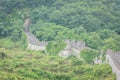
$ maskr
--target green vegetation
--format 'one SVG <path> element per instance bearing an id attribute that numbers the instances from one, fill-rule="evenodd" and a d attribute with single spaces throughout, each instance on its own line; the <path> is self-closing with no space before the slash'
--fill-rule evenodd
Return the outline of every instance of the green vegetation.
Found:
<path id="1" fill-rule="evenodd" d="M 95 59 L 95 58 L 99 53 L 96 51 L 91 50 L 87 49 L 85 49 L 81 51 L 80 56 L 84 59 L 86 63 L 93 63 L 93 59 Z"/>
<path id="2" fill-rule="evenodd" d="M 110 66 L 106 64 L 96 65 L 91 65 L 94 58 L 99 54 L 98 52 L 102 50 L 105 52 L 107 49 L 111 49 L 115 51 L 120 51 L 120 1 L 118 0 L 0 0 L 0 80 L 40 80 L 38 79 L 47 80 L 89 80 L 87 79 L 94 80 L 113 80 L 115 77 L 111 70 Z M 63 41 L 67 39 L 81 41 L 85 41 L 86 45 L 90 50 L 86 49 L 81 52 L 81 57 L 86 61 L 84 62 L 77 59 L 72 56 L 66 59 L 63 59 L 57 56 L 60 51 L 66 47 L 66 45 Z M 41 41 L 47 41 L 49 42 L 46 48 L 48 55 L 43 51 L 37 51 L 39 52 L 31 51 L 27 51 L 27 41 L 26 36 L 23 30 L 24 19 L 30 18 L 30 31 Z"/>
<path id="3" fill-rule="evenodd" d="M 46 47 L 47 52 L 52 55 L 58 55 L 59 52 L 60 54 L 60 51 L 64 49 L 66 44 L 62 41 L 55 41 L 53 42 L 49 42 L 47 46 Z"/>
<path id="4" fill-rule="evenodd" d="M 1 12 L 0 19 L 0 38 L 9 36 L 11 40 L 15 42 L 21 40 L 22 34 L 23 25 L 25 17 L 26 18 L 30 18 L 31 20 L 31 25 L 30 29 L 35 36 L 40 40 L 46 41 L 61 40 L 70 39 L 77 40 L 81 40 L 85 41 L 87 46 L 96 49 L 103 49 L 105 50 L 109 48 L 115 50 L 115 51 L 120 50 L 119 42 L 120 36 L 119 37 L 120 31 L 120 23 L 119 25 L 120 19 L 119 20 L 120 14 L 120 7 L 119 5 L 120 1 L 116 0 L 103 0 L 99 1 L 95 0 L 91 0 L 87 1 L 83 0 L 60 0 L 56 1 L 56 0 L 49 1 L 45 0 L 41 1 L 37 1 L 17 0 L 18 1 L 13 0 L 5 1 L 7 0 L 1 0 L 0 3 L 0 8 Z"/>
<path id="5" fill-rule="evenodd" d="M 17 50 L 17 53 L 16 50 L 8 50 L 4 49 L 4 53 L 2 49 L 0 49 L 0 56 L 2 52 L 3 53 L 6 54 L 7 57 L 0 59 L 0 79 L 5 80 L 41 80 L 39 79 L 46 80 L 80 80 L 78 79 L 84 80 L 88 79 L 93 80 L 113 80 L 114 76 L 112 73 L 112 71 L 109 65 L 106 64 L 96 65 L 85 64 L 81 61 L 76 58 L 70 57 L 72 58 L 64 59 L 59 57 L 54 55 L 54 56 L 47 55 L 40 52 L 27 51 Z"/>

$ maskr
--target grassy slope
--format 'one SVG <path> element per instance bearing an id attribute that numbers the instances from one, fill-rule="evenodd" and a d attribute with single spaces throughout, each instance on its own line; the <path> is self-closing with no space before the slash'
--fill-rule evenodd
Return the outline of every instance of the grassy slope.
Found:
<path id="1" fill-rule="evenodd" d="M 84 64 L 84 63 L 80 61 L 75 58 L 72 58 L 64 59 L 57 56 L 51 56 L 47 54 L 43 54 L 42 52 L 26 51 L 21 50 L 16 48 L 16 49 L 13 50 L 3 49 L 1 47 L 0 52 L 6 53 L 7 57 L 4 59 L 0 59 L 0 80 L 88 80 L 86 79 L 93 80 L 113 80 L 113 75 L 110 66 L 105 64 L 103 65 L 95 65 L 93 66 L 88 64 Z"/>

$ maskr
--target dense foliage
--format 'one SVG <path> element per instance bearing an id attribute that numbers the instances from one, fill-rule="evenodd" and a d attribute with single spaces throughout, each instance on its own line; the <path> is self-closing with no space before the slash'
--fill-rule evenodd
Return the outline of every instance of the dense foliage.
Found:
<path id="1" fill-rule="evenodd" d="M 0 19 L 0 36 L 3 37 L 9 36 L 10 37 L 12 41 L 18 41 L 21 39 L 22 35 L 22 27 L 25 18 L 31 18 L 31 26 L 30 30 L 36 35 L 39 40 L 48 41 L 64 39 L 70 39 L 81 40 L 85 41 L 87 46 L 96 49 L 105 49 L 109 48 L 115 50 L 120 50 L 119 42 L 120 26 L 120 18 L 119 20 L 120 14 L 120 7 L 119 5 L 120 1 L 118 0 L 99 0 L 101 1 L 93 0 L 88 0 L 90 1 L 82 0 L 39 0 L 35 1 L 21 0 L 1 0 L 0 3 L 0 14 L 1 12 Z"/>
<path id="2" fill-rule="evenodd" d="M 59 52 L 60 54 L 60 51 L 64 49 L 66 46 L 66 44 L 62 41 L 56 41 L 52 42 L 49 42 L 47 46 L 46 47 L 47 52 L 52 55 L 58 55 Z"/>
<path id="3" fill-rule="evenodd" d="M 35 52 L 27 51 L 17 50 L 18 52 L 13 51 L 15 50 L 9 50 L 3 49 L 5 50 L 0 49 L 0 79 L 5 80 L 42 80 L 78 80 L 87 80 L 85 79 L 94 80 L 114 80 L 114 74 L 113 76 L 112 71 L 109 65 L 105 64 L 97 65 L 93 65 L 85 64 L 81 61 L 77 59 L 72 57 L 68 59 L 64 59 L 57 56 L 51 56 L 44 54 L 40 52 Z M 1 57 L 2 54 L 5 57 Z"/>
<path id="4" fill-rule="evenodd" d="M 99 53 L 99 52 L 93 50 L 85 49 L 81 51 L 80 56 L 84 59 L 86 63 L 93 63 L 91 64 L 95 63 L 93 61 L 95 58 Z"/>
<path id="5" fill-rule="evenodd" d="M 0 0 L 0 48 L 4 48 L 0 50 L 0 79 L 11 80 L 36 80 L 40 79 L 45 80 L 87 80 L 87 79 L 94 80 L 113 80 L 113 75 L 110 66 L 106 64 L 100 65 L 91 65 L 94 58 L 99 54 L 97 51 L 103 50 L 104 52 L 108 49 L 111 49 L 115 51 L 120 51 L 120 0 Z M 61 50 L 65 48 L 66 44 L 63 41 L 67 39 L 74 40 L 80 40 L 85 41 L 86 45 L 90 49 L 86 49 L 81 52 L 81 57 L 84 59 L 85 63 L 73 57 L 73 56 L 66 59 L 62 59 L 56 56 Z M 46 49 L 49 54 L 44 54 L 43 55 L 44 51 L 40 52 L 24 51 L 22 50 L 27 48 L 27 43 L 26 36 L 23 30 L 24 19 L 30 18 L 30 31 L 41 41 L 48 41 L 48 45 L 47 45 Z"/>

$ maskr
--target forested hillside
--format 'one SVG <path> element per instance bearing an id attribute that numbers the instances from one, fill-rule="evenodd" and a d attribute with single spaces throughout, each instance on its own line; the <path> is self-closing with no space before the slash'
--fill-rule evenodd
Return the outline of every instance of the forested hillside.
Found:
<path id="1" fill-rule="evenodd" d="M 99 56 L 101 49 L 105 55 L 106 49 L 111 49 L 114 51 L 120 51 L 120 0 L 0 0 L 0 79 L 5 80 L 80 80 L 88 80 L 86 79 L 95 80 L 114 80 L 114 73 L 113 75 L 111 69 L 108 64 L 98 65 L 93 65 L 93 60 L 98 54 Z M 81 52 L 81 56 L 86 60 L 84 61 L 79 60 L 72 56 L 67 59 L 62 59 L 56 55 L 65 47 L 64 41 L 65 39 L 84 41 L 87 47 L 91 49 L 86 49 Z M 46 48 L 48 52 L 48 54 L 44 51 L 31 51 L 27 50 L 27 41 L 23 26 L 25 19 L 30 19 L 30 25 L 29 27 L 31 32 L 41 41 L 47 41 L 49 42 Z M 18 50 L 18 56 L 16 51 L 16 50 Z"/>
<path id="2" fill-rule="evenodd" d="M 33 1 L 23 0 L 11 0 L 5 1 L 7 0 L 1 0 L 0 3 L 0 9 L 1 13 L 0 18 L 0 36 L 3 37 L 8 37 L 8 36 L 14 41 L 18 41 L 22 37 L 22 33 L 23 23 L 25 18 L 30 18 L 31 20 L 31 31 L 36 35 L 39 40 L 48 41 L 58 40 L 62 39 L 84 40 L 89 47 L 97 49 L 102 47 L 106 48 L 110 48 L 116 50 L 120 50 L 119 42 L 120 36 L 119 37 L 120 25 L 120 18 L 119 20 L 120 14 L 120 1 L 118 0 L 100 0 L 102 1 L 92 0 L 87 1 L 85 0 L 49 0 L 51 1 L 45 0 L 40 1 L 38 0 Z"/>

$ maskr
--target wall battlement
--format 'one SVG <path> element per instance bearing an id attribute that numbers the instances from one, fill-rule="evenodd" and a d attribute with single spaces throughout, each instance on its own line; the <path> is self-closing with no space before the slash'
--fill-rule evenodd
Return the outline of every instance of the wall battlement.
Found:
<path id="1" fill-rule="evenodd" d="M 66 46 L 64 49 L 65 50 L 62 50 L 59 54 L 59 56 L 67 58 L 68 57 L 72 55 L 73 55 L 79 58 L 80 56 L 80 51 L 86 48 L 85 43 L 86 42 L 81 41 L 69 40 L 65 40 Z"/>
<path id="2" fill-rule="evenodd" d="M 69 48 L 67 49 L 71 48 L 74 48 L 78 50 L 85 48 L 85 42 L 81 41 L 69 40 L 65 40 L 65 42 L 67 45 L 68 46 L 64 49 Z"/>
<path id="3" fill-rule="evenodd" d="M 45 48 L 48 43 L 49 42 L 40 41 L 29 31 L 30 19 L 25 19 L 25 21 L 23 25 L 24 27 L 24 31 L 26 34 L 28 42 L 28 49 L 33 50 L 45 50 Z"/>

